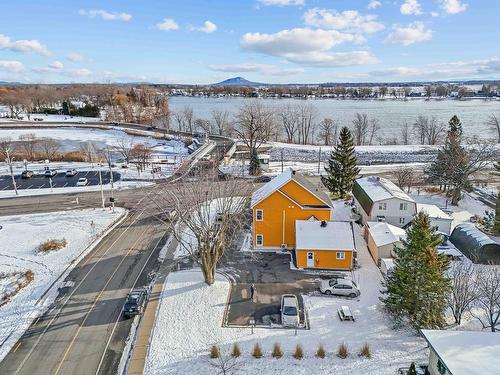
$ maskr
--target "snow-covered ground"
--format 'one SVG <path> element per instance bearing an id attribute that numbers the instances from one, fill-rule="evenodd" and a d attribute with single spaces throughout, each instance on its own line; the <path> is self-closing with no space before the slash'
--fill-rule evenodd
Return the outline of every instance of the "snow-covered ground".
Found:
<path id="1" fill-rule="evenodd" d="M 250 328 L 222 328 L 224 311 L 230 289 L 230 282 L 224 277 L 218 274 L 216 283 L 210 287 L 204 284 L 201 271 L 195 270 L 171 273 L 164 286 L 144 372 L 149 375 L 188 373 L 199 374 L 217 373 L 207 355 L 211 345 L 215 344 L 220 346 L 224 354 L 229 353 L 233 344 L 238 342 L 242 352 L 236 374 L 376 374 L 394 374 L 398 367 L 407 366 L 413 361 L 425 362 L 428 355 L 425 343 L 410 331 L 394 330 L 379 300 L 382 276 L 368 252 L 360 228 L 356 228 L 356 239 L 358 246 L 358 257 L 361 267 L 357 274 L 362 293 L 359 299 L 353 300 L 315 296 L 304 296 L 304 303 L 309 315 L 310 330 L 298 330 L 296 337 L 294 330 L 280 329 L 255 328 L 253 336 Z M 356 322 L 340 322 L 337 316 L 337 309 L 342 305 L 348 305 L 356 317 Z M 351 210 L 341 202 L 335 202 L 334 219 L 339 220 L 348 218 Z M 341 342 L 346 342 L 351 353 L 347 359 L 339 359 L 335 354 Z M 272 345 L 277 342 L 281 343 L 285 356 L 279 360 L 271 358 Z M 264 359 L 254 359 L 250 354 L 256 341 L 263 345 Z M 369 343 L 372 353 L 372 359 L 361 358 L 357 354 L 364 343 Z M 300 361 L 293 358 L 292 354 L 297 344 L 301 344 L 305 351 L 305 359 Z M 321 343 L 327 351 L 327 359 L 315 358 L 315 352 Z"/>
<path id="2" fill-rule="evenodd" d="M 80 123 L 87 123 L 103 121 L 99 118 L 93 117 L 69 116 L 65 115 L 41 114 L 31 114 L 29 119 L 27 114 L 21 114 L 22 119 L 13 119 L 3 117 L 9 114 L 8 109 L 6 107 L 3 112 L 0 107 L 0 122 L 18 122 L 22 121 L 27 122 L 37 121 L 34 119 L 40 119 L 44 120 L 39 122 L 42 124 L 45 122 L 57 122 Z"/>
<path id="3" fill-rule="evenodd" d="M 126 213 L 123 209 L 117 208 L 113 214 L 110 210 L 94 209 L 86 209 L 28 215 L 8 216 L 0 217 L 0 272 L 6 274 L 31 270 L 34 274 L 33 281 L 12 298 L 9 302 L 0 307 L 0 343 L 5 342 L 0 348 L 0 361 L 6 355 L 35 318 L 41 314 L 52 302 L 57 295 L 57 289 L 62 283 L 65 277 L 82 257 L 89 251 L 99 237 L 107 230 L 121 217 Z M 40 244 L 49 239 L 65 239 L 67 243 L 66 247 L 60 250 L 44 254 L 38 254 L 37 249 Z"/>

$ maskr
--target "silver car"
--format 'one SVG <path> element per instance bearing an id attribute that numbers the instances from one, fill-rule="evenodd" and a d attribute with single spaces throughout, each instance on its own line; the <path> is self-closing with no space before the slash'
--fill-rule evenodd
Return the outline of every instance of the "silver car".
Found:
<path id="1" fill-rule="evenodd" d="M 328 280 L 322 280 L 320 286 L 320 290 L 323 294 L 330 295 L 338 295 L 347 296 L 351 298 L 354 298 L 360 295 L 360 291 L 356 283 L 349 279 L 332 279 Z"/>
<path id="2" fill-rule="evenodd" d="M 295 327 L 299 325 L 299 307 L 298 300 L 296 296 L 291 294 L 286 294 L 282 296 L 281 303 L 281 321 L 283 326 L 290 326 Z"/>

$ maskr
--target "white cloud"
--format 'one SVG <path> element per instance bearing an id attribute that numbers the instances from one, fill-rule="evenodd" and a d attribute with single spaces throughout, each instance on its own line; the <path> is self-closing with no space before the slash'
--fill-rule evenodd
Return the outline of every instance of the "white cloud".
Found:
<path id="1" fill-rule="evenodd" d="M 422 14 L 421 5 L 418 0 L 405 0 L 405 1 L 400 7 L 400 12 L 405 15 L 418 15 Z"/>
<path id="2" fill-rule="evenodd" d="M 48 56 L 52 53 L 42 44 L 36 40 L 19 40 L 13 41 L 8 37 L 0 33 L 0 49 L 7 49 L 15 52 L 26 53 L 34 53 L 39 54 L 44 56 Z"/>
<path id="3" fill-rule="evenodd" d="M 375 64 L 380 61 L 371 53 L 367 51 L 361 51 L 339 52 L 332 53 L 320 51 L 314 51 L 302 54 L 292 54 L 287 57 L 288 60 L 295 63 L 308 65 L 325 67 L 344 66 L 364 65 L 369 64 Z"/>
<path id="4" fill-rule="evenodd" d="M 264 75 L 278 76 L 282 76 L 291 75 L 304 72 L 304 68 L 280 68 L 274 65 L 268 64 L 244 63 L 243 64 L 229 65 L 222 65 L 212 64 L 208 66 L 210 70 L 232 73 L 246 73 L 251 72 L 260 73 Z"/>
<path id="5" fill-rule="evenodd" d="M 64 66 L 62 62 L 58 61 L 51 62 L 53 63 L 48 64 L 48 67 L 53 69 L 55 70 L 59 70 L 64 69 Z"/>
<path id="6" fill-rule="evenodd" d="M 74 52 L 70 52 L 64 57 L 68 60 L 74 62 L 76 62 L 84 60 L 84 58 L 81 54 Z"/>
<path id="7" fill-rule="evenodd" d="M 461 0 L 441 0 L 441 8 L 448 14 L 456 14 L 465 11 L 468 5 L 469 4 L 462 3 Z"/>
<path id="8" fill-rule="evenodd" d="M 368 4 L 367 8 L 370 9 L 375 9 L 382 6 L 382 3 L 380 1 L 376 0 L 370 0 L 370 2 Z"/>
<path id="9" fill-rule="evenodd" d="M 160 30 L 165 31 L 178 30 L 179 28 L 178 24 L 172 19 L 170 18 L 164 18 L 162 22 L 157 24 L 156 23 L 156 28 Z"/>
<path id="10" fill-rule="evenodd" d="M 127 13 L 119 12 L 109 12 L 101 9 L 95 10 L 85 10 L 81 9 L 78 13 L 82 16 L 86 16 L 90 18 L 100 17 L 106 21 L 130 21 L 133 16 Z"/>
<path id="11" fill-rule="evenodd" d="M 423 22 L 417 21 L 406 26 L 394 25 L 393 30 L 385 40 L 386 43 L 395 44 L 402 44 L 406 46 L 419 42 L 430 40 L 432 37 L 432 31 L 426 28 Z"/>
<path id="12" fill-rule="evenodd" d="M 0 71 L 5 71 L 11 73 L 19 73 L 23 71 L 24 71 L 24 66 L 21 62 L 17 61 L 9 60 L 0 60 Z"/>
<path id="13" fill-rule="evenodd" d="M 439 15 L 439 13 L 435 11 L 433 11 L 430 13 L 432 17 L 438 17 Z"/>
<path id="14" fill-rule="evenodd" d="M 258 0 L 258 3 L 265 6 L 300 6 L 305 4 L 305 0 Z"/>
<path id="15" fill-rule="evenodd" d="M 189 25 L 188 28 L 190 31 L 195 31 L 207 33 L 212 33 L 216 31 L 217 29 L 217 25 L 214 23 L 208 20 L 204 22 L 203 26 L 199 27 Z"/>
<path id="16" fill-rule="evenodd" d="M 377 16 L 375 15 L 363 15 L 355 10 L 350 10 L 339 12 L 332 10 L 314 8 L 307 11 L 304 15 L 304 20 L 307 25 L 314 26 L 320 28 L 336 30 L 343 30 L 348 32 L 365 33 L 371 34 L 384 29 L 384 25 L 380 22 L 376 22 Z"/>

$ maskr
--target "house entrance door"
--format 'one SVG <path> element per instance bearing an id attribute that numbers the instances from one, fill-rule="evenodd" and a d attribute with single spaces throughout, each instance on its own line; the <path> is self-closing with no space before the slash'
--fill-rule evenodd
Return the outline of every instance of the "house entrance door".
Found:
<path id="1" fill-rule="evenodd" d="M 307 255 L 307 268 L 313 268 L 314 266 L 314 253 L 312 252 L 308 252 Z"/>

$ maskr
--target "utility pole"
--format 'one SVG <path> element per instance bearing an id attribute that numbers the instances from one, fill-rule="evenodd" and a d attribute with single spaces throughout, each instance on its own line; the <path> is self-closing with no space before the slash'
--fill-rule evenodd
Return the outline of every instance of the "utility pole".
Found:
<path id="1" fill-rule="evenodd" d="M 99 176 L 99 179 L 101 195 L 102 204 L 102 208 L 105 209 L 105 202 L 103 189 L 102 180 L 102 174 L 100 168 L 98 172 Z"/>
<path id="2" fill-rule="evenodd" d="M 281 149 L 281 170 L 282 174 L 284 170 L 284 151 L 285 150 Z"/>
<path id="3" fill-rule="evenodd" d="M 4 152 L 6 153 L 6 157 L 5 161 L 8 163 L 13 186 L 15 191 L 15 194 L 18 195 L 18 191 L 17 186 L 14 175 L 13 170 L 13 162 L 14 158 L 10 156 L 10 152 L 8 149 Z"/>
<path id="4" fill-rule="evenodd" d="M 110 176 L 111 192 L 111 198 L 110 200 L 112 204 L 112 211 L 114 214 L 115 210 L 114 193 L 114 182 L 112 166 L 111 157 L 111 152 L 108 147 L 108 164 L 110 172 Z M 101 187 L 102 189 L 102 184 Z"/>
<path id="5" fill-rule="evenodd" d="M 320 171 L 321 155 L 321 146 L 319 149 L 318 164 L 318 175 L 320 175 Z"/>

